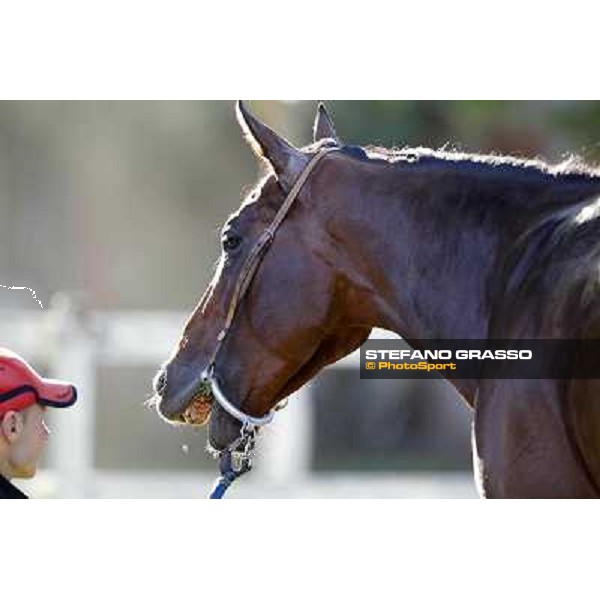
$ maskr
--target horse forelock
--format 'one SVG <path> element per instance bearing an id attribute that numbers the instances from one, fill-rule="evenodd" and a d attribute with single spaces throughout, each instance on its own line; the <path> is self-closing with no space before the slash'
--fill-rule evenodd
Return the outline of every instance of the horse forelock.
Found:
<path id="1" fill-rule="evenodd" d="M 276 176 L 271 164 L 267 161 L 260 161 L 261 170 L 258 182 L 245 187 L 242 192 L 242 199 L 240 207 L 230 215 L 227 221 L 238 216 L 244 208 L 254 204 L 260 200 L 268 185 L 275 182 Z M 309 155 L 313 155 L 326 148 L 335 147 L 339 145 L 335 140 L 328 138 L 324 138 L 301 148 L 301 151 Z"/>
<path id="2" fill-rule="evenodd" d="M 267 217 L 272 215 L 276 210 L 278 203 L 266 202 L 266 197 L 269 196 L 269 186 L 276 186 L 276 175 L 268 168 L 260 177 L 258 182 L 244 188 L 241 195 L 241 203 L 239 207 L 229 214 L 224 224 L 219 230 L 219 236 L 222 237 L 224 232 L 231 228 L 236 228 L 239 222 L 244 219 L 244 215 L 250 211 L 257 210 Z"/>
<path id="3" fill-rule="evenodd" d="M 241 205 L 236 212 L 238 212 L 245 206 L 256 203 L 259 199 L 267 183 L 274 175 L 272 171 L 268 169 L 261 174 L 257 183 L 245 188 L 242 194 L 242 200 Z"/>

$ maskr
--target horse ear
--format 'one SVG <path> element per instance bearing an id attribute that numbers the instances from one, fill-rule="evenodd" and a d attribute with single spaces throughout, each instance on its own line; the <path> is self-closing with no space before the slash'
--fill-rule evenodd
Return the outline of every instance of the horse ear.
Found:
<path id="1" fill-rule="evenodd" d="M 326 138 L 332 139 L 337 143 L 341 145 L 341 141 L 338 137 L 334 127 L 333 122 L 326 109 L 323 103 L 319 102 L 313 128 L 313 141 L 316 142 Z"/>
<path id="2" fill-rule="evenodd" d="M 285 191 L 289 190 L 308 162 L 309 158 L 293 146 L 282 137 L 278 135 L 249 112 L 242 101 L 238 101 L 236 105 L 236 113 L 238 121 L 247 139 L 256 155 L 270 164 Z"/>

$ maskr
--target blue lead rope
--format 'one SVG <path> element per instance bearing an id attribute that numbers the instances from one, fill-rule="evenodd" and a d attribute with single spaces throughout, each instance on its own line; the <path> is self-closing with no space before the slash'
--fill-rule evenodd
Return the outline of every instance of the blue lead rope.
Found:
<path id="1" fill-rule="evenodd" d="M 209 499 L 222 499 L 233 480 L 223 476 L 217 479 L 209 496 Z"/>

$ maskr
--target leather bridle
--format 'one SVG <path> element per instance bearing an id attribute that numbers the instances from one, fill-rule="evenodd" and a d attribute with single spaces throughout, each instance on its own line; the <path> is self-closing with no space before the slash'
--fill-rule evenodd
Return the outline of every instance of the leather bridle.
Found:
<path id="1" fill-rule="evenodd" d="M 213 397 L 226 412 L 242 424 L 242 436 L 272 421 L 276 409 L 271 409 L 266 415 L 255 417 L 245 413 L 228 400 L 219 385 L 215 372 L 215 361 L 226 337 L 230 330 L 233 320 L 241 302 L 251 283 L 261 261 L 273 240 L 278 229 L 290 210 L 311 173 L 323 157 L 339 148 L 333 147 L 325 147 L 313 156 L 296 180 L 272 221 L 258 239 L 244 262 L 236 283 L 223 326 L 217 337 L 217 343 L 208 362 L 208 366 L 203 372 L 201 376 L 203 384 L 210 386 Z M 239 437 L 234 444 L 239 445 Z"/>

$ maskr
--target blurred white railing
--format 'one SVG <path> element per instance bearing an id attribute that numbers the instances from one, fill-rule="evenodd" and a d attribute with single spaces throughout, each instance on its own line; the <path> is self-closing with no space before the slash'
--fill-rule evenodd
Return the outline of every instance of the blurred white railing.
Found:
<path id="1" fill-rule="evenodd" d="M 0 310 L 0 345 L 8 347 L 28 358 L 46 365 L 52 377 L 71 380 L 77 384 L 81 400 L 70 411 L 56 411 L 50 461 L 51 467 L 57 474 L 58 496 L 74 498 L 92 497 L 98 494 L 93 485 L 97 479 L 94 472 L 96 377 L 98 366 L 157 366 L 168 358 L 171 349 L 179 337 L 188 314 L 167 311 L 103 312 L 87 312 L 77 305 L 75 298 L 59 294 L 47 310 Z M 265 446 L 260 465 L 255 475 L 270 485 L 285 486 L 292 480 L 299 481 L 309 476 L 312 446 L 310 384 L 299 391 L 296 398 L 278 415 L 261 442 Z M 359 359 L 357 351 L 329 368 L 357 367 Z M 377 331 L 375 337 L 390 337 L 389 332 Z"/>

